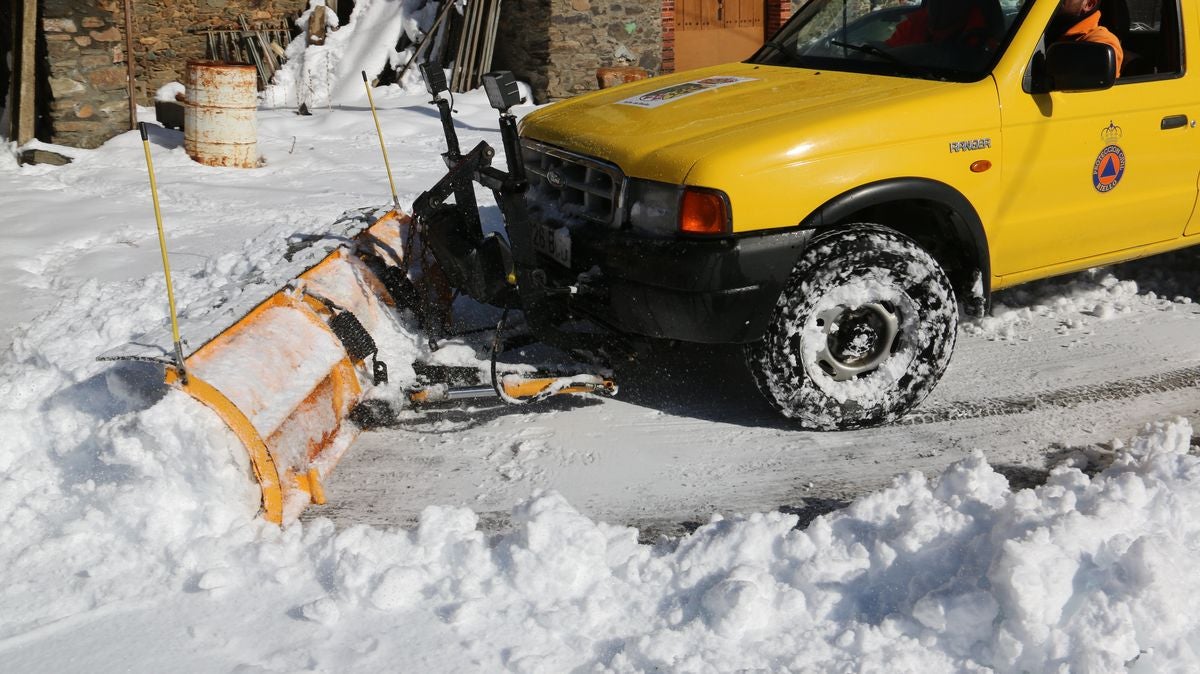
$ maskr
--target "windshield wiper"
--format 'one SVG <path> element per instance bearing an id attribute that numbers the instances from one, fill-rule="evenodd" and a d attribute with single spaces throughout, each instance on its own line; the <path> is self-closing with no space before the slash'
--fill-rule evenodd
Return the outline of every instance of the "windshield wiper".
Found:
<path id="1" fill-rule="evenodd" d="M 910 72 L 934 79 L 942 79 L 939 75 L 928 69 L 904 60 L 885 50 L 871 44 L 853 44 L 834 39 L 831 39 L 829 44 L 878 57 L 901 67 Z"/>
<path id="2" fill-rule="evenodd" d="M 911 64 L 876 46 L 869 44 L 853 44 L 834 39 L 829 40 L 832 45 L 879 57 L 899 65 L 909 67 L 913 67 Z"/>

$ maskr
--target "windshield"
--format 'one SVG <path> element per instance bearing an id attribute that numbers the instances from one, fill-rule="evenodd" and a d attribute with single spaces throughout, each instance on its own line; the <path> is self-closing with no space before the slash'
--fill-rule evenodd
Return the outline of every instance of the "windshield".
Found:
<path id="1" fill-rule="evenodd" d="M 750 59 L 750 63 L 860 72 L 954 81 L 975 81 L 987 75 L 1011 37 L 1032 0 L 811 0 L 769 41 Z"/>

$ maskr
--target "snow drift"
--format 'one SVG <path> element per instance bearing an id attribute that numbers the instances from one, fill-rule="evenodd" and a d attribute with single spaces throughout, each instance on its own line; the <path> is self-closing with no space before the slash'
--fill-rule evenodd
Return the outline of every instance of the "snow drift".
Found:
<path id="1" fill-rule="evenodd" d="M 64 621 L 78 637 L 113 629 L 103 617 L 116 606 L 129 622 L 153 614 L 209 627 L 186 638 L 155 633 L 123 637 L 134 670 L 146 638 L 199 669 L 225 660 L 283 671 L 314 665 L 319 669 L 399 670 L 566 671 L 581 667 L 612 671 L 1004 671 L 1194 671 L 1200 664 L 1193 645 L 1200 618 L 1193 609 L 1200 583 L 1188 564 L 1200 544 L 1200 459 L 1190 453 L 1191 426 L 1183 419 L 1149 426 L 1099 474 L 1088 477 L 1082 456 L 1060 467 L 1039 488 L 1014 491 L 980 454 L 956 463 L 932 480 L 914 472 L 799 531 L 795 515 L 764 513 L 714 519 L 685 538 L 639 545 L 635 529 L 592 522 L 554 493 L 539 493 L 514 508 L 514 531 L 490 536 L 468 509 L 429 507 L 414 530 L 337 529 L 326 521 L 280 530 L 253 520 L 256 493 L 223 427 L 181 408 L 183 396 L 173 393 L 139 410 L 110 374 L 54 390 L 48 359 L 4 364 L 0 500 L 0 564 L 6 579 L 0 597 L 0 650 L 12 663 L 51 662 L 55 671 L 70 671 L 70 648 L 38 652 L 57 638 L 56 621 Z M 288 656 L 280 657 L 278 638 L 240 636 L 221 622 L 251 620 L 267 635 L 289 634 Z M 18 373 L 35 387 L 14 385 Z"/>
<path id="2" fill-rule="evenodd" d="M 775 512 L 716 517 L 687 536 L 644 545 L 635 529 L 593 521 L 554 492 L 539 492 L 514 506 L 512 530 L 489 530 L 472 510 L 430 504 L 414 528 L 339 527 L 324 519 L 280 529 L 255 519 L 258 495 L 239 445 L 219 420 L 177 393 L 156 389 L 156 370 L 96 364 L 94 356 L 166 321 L 166 307 L 139 141 L 129 133 L 63 167 L 20 167 L 0 151 L 1 287 L 10 310 L 0 317 L 12 342 L 0 356 L 0 653 L 9 671 L 627 671 L 1192 672 L 1200 670 L 1200 582 L 1190 566 L 1200 549 L 1200 460 L 1190 447 L 1192 428 L 1182 418 L 1149 426 L 1101 468 L 1075 456 L 1035 489 L 1016 490 L 978 453 L 930 478 L 915 472 L 799 529 L 797 516 Z M 186 239 L 191 256 L 175 268 L 182 313 L 197 319 L 270 277 L 292 234 L 315 232 L 347 207 L 386 202 L 386 182 L 362 168 L 377 165 L 378 146 L 368 114 L 359 107 L 307 117 L 266 110 L 261 138 L 268 165 L 249 173 L 196 166 L 185 157 L 176 133 L 155 134 L 169 235 Z M 1169 302 L 1139 292 L 1135 284 L 1102 274 L 1098 282 L 1077 280 L 1004 308 L 966 328 L 987 339 L 1016 340 L 1030 315 L 1048 311 L 1076 335 L 1130 307 Z M 419 99 L 393 94 L 383 117 L 388 140 L 403 146 L 396 169 L 404 204 L 441 173 L 439 124 Z M 481 95 L 458 97 L 472 142 L 495 122 Z M 390 346 L 397 383 L 412 374 L 400 368 L 419 353 L 414 339 Z M 368 57 L 355 54 L 345 64 L 356 89 Z M 405 3 L 359 2 L 355 12 L 382 11 Z"/>
<path id="3" fill-rule="evenodd" d="M 83 645 L 116 629 L 106 617 L 117 610 L 120 624 L 164 621 L 187 634 L 159 627 L 135 636 L 123 631 L 106 638 L 111 661 L 88 664 L 156 668 L 139 654 L 152 646 L 201 670 L 227 661 L 283 671 L 308 668 L 564 671 L 579 667 L 624 671 L 838 670 L 939 671 L 1194 671 L 1200 664 L 1194 645 L 1200 619 L 1194 609 L 1200 583 L 1188 564 L 1200 544 L 1200 459 L 1190 453 L 1191 426 L 1182 419 L 1146 427 L 1100 474 L 1088 476 L 1082 456 L 1054 470 L 1044 487 L 1015 491 L 978 453 L 930 479 L 914 472 L 799 531 L 795 515 L 764 513 L 715 518 L 685 538 L 639 545 L 635 529 L 590 521 L 555 493 L 539 493 L 514 508 L 514 530 L 498 535 L 479 530 L 477 515 L 466 509 L 430 506 L 415 529 L 337 528 L 325 520 L 280 530 L 254 519 L 258 497 L 240 449 L 220 422 L 192 409 L 179 393 L 148 399 L 144 371 L 98 367 L 79 350 L 133 324 L 114 305 L 132 301 L 157 318 L 158 280 L 85 286 L 35 324 L 20 329 L 0 368 L 0 533 L 8 543 L 0 549 L 0 651 L 10 662 L 69 672 Z M 237 633 L 235 625 L 248 620 L 259 626 L 260 637 Z M 196 272 L 182 286 L 215 278 Z"/>
<path id="4" fill-rule="evenodd" d="M 310 108 L 357 103 L 363 92 L 361 72 L 374 79 L 386 68 L 402 68 L 416 51 L 413 46 L 397 51 L 396 46 L 402 35 L 407 35 L 414 44 L 435 21 L 438 3 L 425 0 L 358 0 L 346 25 L 339 27 L 337 15 L 320 0 L 313 0 L 308 8 L 296 21 L 303 32 L 313 12 L 325 12 L 328 31 L 323 45 L 308 45 L 304 32 L 286 47 L 286 60 L 262 96 L 264 103 L 272 107 L 297 107 L 302 104 Z M 420 79 L 419 71 L 415 67 L 406 72 L 402 86 L 416 86 Z"/>

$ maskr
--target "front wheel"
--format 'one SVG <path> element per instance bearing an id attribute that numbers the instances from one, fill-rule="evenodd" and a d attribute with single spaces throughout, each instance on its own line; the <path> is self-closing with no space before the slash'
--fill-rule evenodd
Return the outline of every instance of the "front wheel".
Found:
<path id="1" fill-rule="evenodd" d="M 958 315 L 954 291 L 939 264 L 913 240 L 893 230 L 876 225 L 860 224 L 817 235 L 800 259 L 776 305 L 764 338 L 746 347 L 747 362 L 760 391 L 779 412 L 815 430 L 850 429 L 893 421 L 931 393 L 949 362 L 956 335 Z"/>

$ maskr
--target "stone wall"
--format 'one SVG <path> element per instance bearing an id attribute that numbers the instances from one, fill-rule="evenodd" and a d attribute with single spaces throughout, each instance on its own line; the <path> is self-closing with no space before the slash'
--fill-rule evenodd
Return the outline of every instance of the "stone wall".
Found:
<path id="1" fill-rule="evenodd" d="M 498 70 L 511 70 L 518 79 L 528 82 L 532 87 L 536 101 L 542 103 L 548 100 L 549 70 L 550 57 L 549 30 L 551 18 L 551 0 L 501 0 L 501 14 L 493 59 L 493 67 Z"/>
<path id="2" fill-rule="evenodd" d="M 194 30 L 208 28 L 238 28 L 238 16 L 244 16 L 252 26 L 277 25 L 282 19 L 293 20 L 308 6 L 307 0 L 135 0 L 134 5 L 134 49 L 137 74 L 139 105 L 151 105 L 156 90 L 164 84 L 173 81 L 184 82 L 187 61 L 205 58 L 205 37 Z"/>
<path id="3" fill-rule="evenodd" d="M 97 147 L 110 137 L 129 129 L 130 123 L 127 88 L 127 71 L 123 32 L 116 25 L 123 20 L 117 0 L 45 0 L 42 6 L 42 27 L 46 40 L 51 100 L 48 107 L 52 123 L 51 143 L 88 148 Z"/>
<path id="4" fill-rule="evenodd" d="M 129 128 L 124 2 L 120 0 L 42 0 L 42 26 L 47 45 L 51 96 L 49 107 L 53 130 L 49 142 L 91 149 Z M 239 14 L 254 24 L 295 18 L 307 5 L 307 0 L 137 0 L 133 2 L 135 89 L 139 105 L 152 105 L 155 91 L 166 82 L 183 81 L 187 61 L 205 57 L 204 36 L 191 31 L 197 28 L 235 28 Z"/>
<path id="5" fill-rule="evenodd" d="M 529 82 L 538 103 L 572 96 L 597 89 L 596 70 L 601 67 L 620 66 L 640 66 L 653 75 L 660 73 L 662 61 L 662 43 L 661 0 L 507 0 L 503 5 L 494 68 L 512 70 L 519 78 Z"/>

